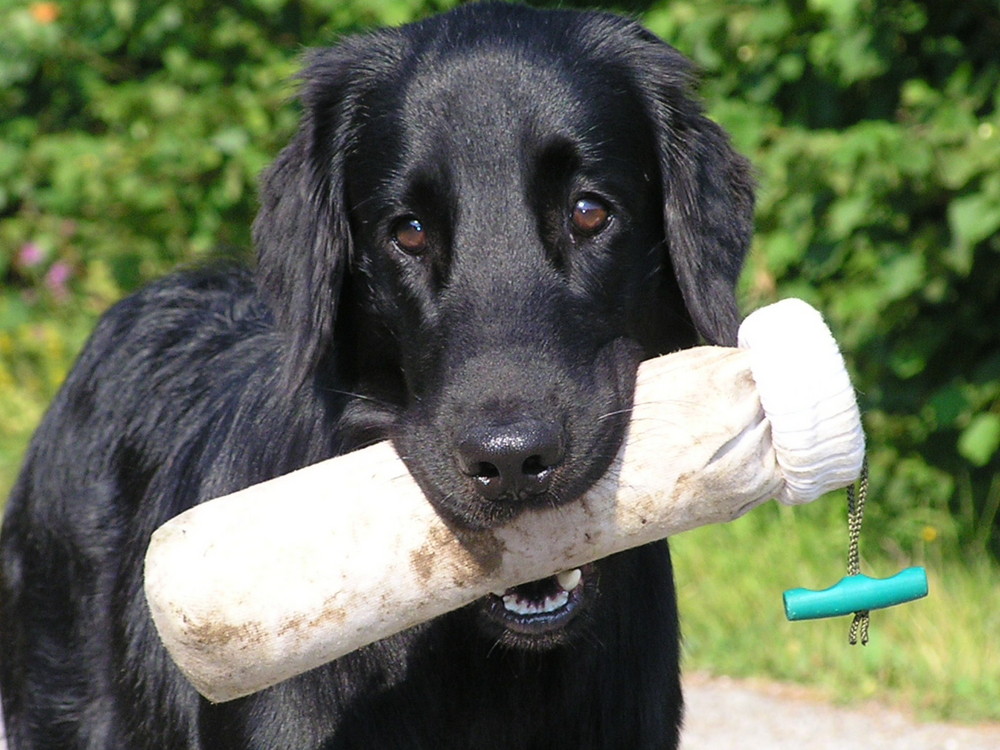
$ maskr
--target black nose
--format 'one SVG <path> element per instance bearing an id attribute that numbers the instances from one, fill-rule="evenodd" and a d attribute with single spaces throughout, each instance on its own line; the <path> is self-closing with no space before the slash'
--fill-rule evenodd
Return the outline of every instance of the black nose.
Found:
<path id="1" fill-rule="evenodd" d="M 457 446 L 457 456 L 461 471 L 473 479 L 478 492 L 489 501 L 526 501 L 548 489 L 555 467 L 562 461 L 564 454 L 561 428 L 550 422 L 534 419 L 525 419 L 508 425 L 473 428 L 460 437 Z"/>

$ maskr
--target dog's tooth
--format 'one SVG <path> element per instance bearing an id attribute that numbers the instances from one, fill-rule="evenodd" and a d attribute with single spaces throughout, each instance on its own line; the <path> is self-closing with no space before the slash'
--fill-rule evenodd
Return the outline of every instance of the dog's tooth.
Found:
<path id="1" fill-rule="evenodd" d="M 573 570 L 563 571 L 557 575 L 557 582 L 563 590 L 569 592 L 576 588 L 579 584 L 582 578 L 582 571 L 578 568 Z"/>
<path id="2" fill-rule="evenodd" d="M 522 608 L 523 610 L 523 604 L 517 596 L 513 594 L 507 594 L 502 597 L 504 607 L 509 611 L 519 613 Z"/>
<path id="3" fill-rule="evenodd" d="M 547 613 L 553 612 L 565 606 L 569 600 L 569 593 L 566 591 L 562 591 L 557 594 L 546 598 L 541 606 L 541 611 Z"/>

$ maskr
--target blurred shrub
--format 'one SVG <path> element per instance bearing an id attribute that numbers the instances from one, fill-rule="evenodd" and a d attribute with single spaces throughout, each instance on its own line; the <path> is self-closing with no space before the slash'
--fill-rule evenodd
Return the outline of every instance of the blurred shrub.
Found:
<path id="1" fill-rule="evenodd" d="M 652 28 L 695 59 L 706 73 L 703 91 L 714 112 L 757 165 L 760 183 L 758 233 L 743 287 L 748 308 L 788 295 L 801 296 L 824 311 L 854 368 L 869 433 L 873 483 L 884 533 L 908 549 L 945 538 L 974 551 L 1000 548 L 996 525 L 1000 490 L 1000 111 L 999 5 L 991 0 L 949 4 L 911 0 L 681 0 L 658 3 L 646 16 Z"/>
<path id="2" fill-rule="evenodd" d="M 291 100 L 298 57 L 304 46 L 329 43 L 340 33 L 374 25 L 395 24 L 455 4 L 450 0 L 249 0 L 227 4 L 196 0 L 72 0 L 26 3 L 20 0 L 0 0 L 0 211 L 0 495 L 5 495 L 27 438 L 101 310 L 138 285 L 179 265 L 218 255 L 247 254 L 258 173 L 289 138 L 298 116 Z"/>
<path id="3" fill-rule="evenodd" d="M 1000 120 L 998 113 L 1000 9 L 994 0 L 948 4 L 907 0 L 620 0 L 617 7 L 644 11 L 646 24 L 701 65 L 709 107 L 758 167 L 760 186 L 758 235 L 742 289 L 747 309 L 787 295 L 801 296 L 824 310 L 850 358 L 868 417 L 876 504 L 872 518 L 907 550 L 941 539 L 976 550 L 1000 547 L 996 523 L 1000 492 Z M 245 0 L 226 4 L 195 0 L 65 0 L 58 2 L 0 1 L 0 297 L 0 473 L 9 479 L 24 441 L 96 317 L 111 301 L 175 265 L 222 253 L 246 253 L 255 205 L 255 177 L 290 135 L 297 116 L 290 83 L 300 49 L 370 25 L 399 23 L 454 5 L 458 0 Z"/>

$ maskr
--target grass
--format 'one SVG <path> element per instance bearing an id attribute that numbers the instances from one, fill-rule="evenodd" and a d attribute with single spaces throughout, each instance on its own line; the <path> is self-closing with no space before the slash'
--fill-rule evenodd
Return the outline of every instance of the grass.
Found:
<path id="1" fill-rule="evenodd" d="M 879 539 L 862 537 L 863 573 L 884 578 L 909 564 L 924 564 L 928 570 L 930 593 L 927 599 L 872 613 L 870 645 L 864 647 L 847 644 L 850 617 L 791 623 L 784 618 L 781 594 L 788 587 L 827 588 L 845 575 L 847 544 L 843 494 L 828 496 L 812 506 L 793 509 L 770 504 L 731 524 L 702 527 L 672 540 L 685 642 L 686 668 L 739 677 L 763 677 L 813 686 L 832 699 L 846 704 L 870 699 L 914 710 L 920 718 L 970 721 L 1000 721 L 1000 569 L 985 557 L 965 561 L 957 550 L 941 550 L 930 544 L 914 562 L 879 546 Z"/>

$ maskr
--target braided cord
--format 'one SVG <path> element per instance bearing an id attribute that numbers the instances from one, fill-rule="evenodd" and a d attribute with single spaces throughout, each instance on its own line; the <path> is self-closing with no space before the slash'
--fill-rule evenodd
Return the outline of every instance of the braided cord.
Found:
<path id="1" fill-rule="evenodd" d="M 852 484 L 847 489 L 849 538 L 848 571 L 849 576 L 860 575 L 860 552 L 859 548 L 860 536 L 868 488 L 868 470 L 867 457 L 862 462 L 861 472 L 857 488 Z M 867 645 L 869 638 L 869 630 L 870 612 L 866 610 L 856 612 L 850 628 L 849 641 L 850 645 L 856 645 L 860 639 L 861 645 Z"/>

